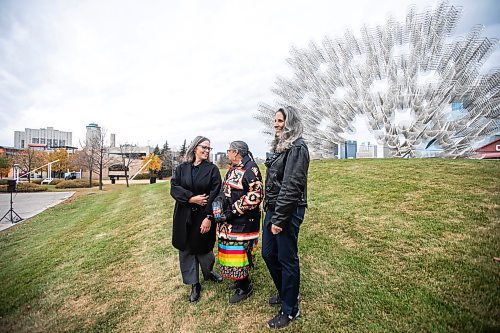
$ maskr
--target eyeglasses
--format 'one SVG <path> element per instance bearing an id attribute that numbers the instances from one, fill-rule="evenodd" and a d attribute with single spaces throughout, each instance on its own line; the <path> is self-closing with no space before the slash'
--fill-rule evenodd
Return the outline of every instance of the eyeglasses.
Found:
<path id="1" fill-rule="evenodd" d="M 208 146 L 197 145 L 200 147 L 200 148 L 206 151 L 212 151 L 213 148 Z"/>

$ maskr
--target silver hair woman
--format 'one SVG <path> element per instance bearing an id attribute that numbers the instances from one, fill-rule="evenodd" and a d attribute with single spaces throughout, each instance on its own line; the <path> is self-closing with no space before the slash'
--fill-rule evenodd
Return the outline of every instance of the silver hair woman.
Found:
<path id="1" fill-rule="evenodd" d="M 302 122 L 296 109 L 290 106 L 277 110 L 274 120 L 275 138 L 272 147 L 274 154 L 266 160 L 266 179 L 264 203 L 265 214 L 262 237 L 262 254 L 274 283 L 277 293 L 269 299 L 269 303 L 282 306 L 277 315 L 267 322 L 269 328 L 276 329 L 286 327 L 300 315 L 298 300 L 300 280 L 300 272 L 297 240 L 300 226 L 303 220 L 307 203 L 307 177 L 309 162 L 309 154 L 307 145 L 301 136 L 303 129 Z"/>
<path id="2" fill-rule="evenodd" d="M 183 158 L 184 163 L 185 162 L 192 163 L 195 161 L 195 153 L 196 149 L 199 145 L 205 141 L 211 142 L 208 138 L 201 136 L 196 136 L 191 142 Z M 210 162 L 210 153 L 207 161 Z"/>
<path id="3" fill-rule="evenodd" d="M 261 173 L 246 143 L 242 141 L 232 141 L 229 146 L 227 153 L 228 160 L 231 166 L 227 172 L 222 185 L 222 190 L 217 200 L 220 204 L 215 206 L 214 216 L 219 221 L 218 227 L 219 247 L 218 254 L 219 270 L 223 277 L 235 281 L 230 287 L 235 290 L 228 302 L 232 304 L 237 303 L 252 295 L 253 289 L 250 278 L 250 272 L 254 265 L 254 261 L 260 230 L 260 205 L 263 193 Z M 225 214 L 217 213 L 220 207 Z"/>
<path id="4" fill-rule="evenodd" d="M 251 159 L 254 160 L 253 154 L 249 151 L 248 145 L 243 141 L 234 141 L 230 143 L 230 150 L 236 150 L 243 158 L 247 156 L 250 156 Z"/>
<path id="5" fill-rule="evenodd" d="M 287 150 L 292 146 L 293 142 L 302 136 L 303 132 L 303 125 L 300 116 L 298 112 L 293 106 L 287 106 L 279 109 L 276 113 L 282 113 L 284 120 L 284 125 L 280 133 L 276 135 L 272 143 L 271 148 L 273 152 L 279 153 L 283 152 Z"/>

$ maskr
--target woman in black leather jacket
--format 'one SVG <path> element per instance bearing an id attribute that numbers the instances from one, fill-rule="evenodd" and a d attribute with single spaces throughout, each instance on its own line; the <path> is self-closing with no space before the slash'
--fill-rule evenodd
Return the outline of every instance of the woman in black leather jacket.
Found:
<path id="1" fill-rule="evenodd" d="M 304 219 L 305 209 L 307 205 L 307 177 L 309 162 L 309 155 L 308 148 L 302 137 L 303 127 L 297 110 L 290 106 L 277 110 L 274 121 L 275 138 L 272 144 L 273 155 L 266 160 L 266 178 L 264 204 L 265 214 L 262 239 L 262 254 L 277 290 L 278 294 L 269 299 L 270 305 L 281 305 L 280 310 L 276 316 L 267 322 L 269 328 L 282 328 L 287 326 L 299 316 L 299 295 L 300 275 L 298 251 L 297 243 L 300 225 Z"/>

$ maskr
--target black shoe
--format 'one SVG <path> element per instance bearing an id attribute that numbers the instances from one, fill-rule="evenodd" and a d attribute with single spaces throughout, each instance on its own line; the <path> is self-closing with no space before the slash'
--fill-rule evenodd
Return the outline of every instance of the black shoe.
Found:
<path id="1" fill-rule="evenodd" d="M 238 287 L 238 285 L 236 281 L 234 282 L 229 284 L 228 287 L 229 290 L 236 290 Z"/>
<path id="2" fill-rule="evenodd" d="M 201 285 L 198 283 L 194 284 L 193 283 L 191 293 L 189 299 L 190 302 L 195 302 L 199 300 L 200 296 L 201 289 Z"/>
<path id="3" fill-rule="evenodd" d="M 281 305 L 281 299 L 279 295 L 280 294 L 276 295 L 275 295 L 269 298 L 268 303 L 273 306 L 276 305 Z"/>
<path id="4" fill-rule="evenodd" d="M 273 318 L 267 322 L 267 326 L 272 329 L 280 329 L 286 327 L 294 320 L 300 315 L 300 309 L 294 316 L 290 315 L 286 315 L 282 312 L 281 311 Z"/>
<path id="5" fill-rule="evenodd" d="M 235 294 L 229 299 L 229 303 L 232 304 L 238 303 L 239 302 L 247 298 L 253 293 L 253 289 L 251 285 L 245 290 L 238 288 L 235 290 Z"/>
<path id="6" fill-rule="evenodd" d="M 223 281 L 223 277 L 215 272 L 213 271 L 211 271 L 208 276 L 203 279 L 206 281 L 210 280 L 218 283 L 222 283 Z"/>

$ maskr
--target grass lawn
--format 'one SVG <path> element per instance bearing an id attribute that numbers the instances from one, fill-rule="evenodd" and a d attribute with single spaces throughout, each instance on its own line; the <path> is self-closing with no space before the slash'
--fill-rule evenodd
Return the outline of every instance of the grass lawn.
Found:
<path id="1" fill-rule="evenodd" d="M 309 183 L 309 205 L 299 238 L 301 265 L 301 317 L 286 332 L 500 332 L 500 264 L 492 259 L 500 256 L 500 163 L 496 161 L 422 159 L 404 160 L 361 160 L 313 161 L 310 168 Z M 0 331 L 29 332 L 83 331 L 88 332 L 127 331 L 150 332 L 259 332 L 266 331 L 265 324 L 278 310 L 267 305 L 267 298 L 275 293 L 270 277 L 260 254 L 253 273 L 254 295 L 240 304 L 229 306 L 227 284 L 202 283 L 202 297 L 198 303 L 190 304 L 187 300 L 190 289 L 181 283 L 177 253 L 170 243 L 173 206 L 167 182 L 152 185 L 106 186 L 103 192 L 88 189 L 66 203 L 56 206 L 21 224 L 0 233 Z"/>

